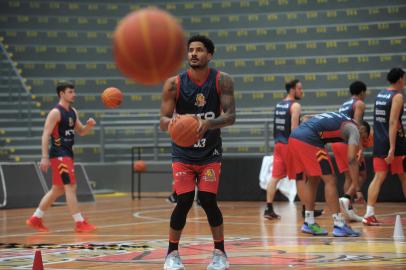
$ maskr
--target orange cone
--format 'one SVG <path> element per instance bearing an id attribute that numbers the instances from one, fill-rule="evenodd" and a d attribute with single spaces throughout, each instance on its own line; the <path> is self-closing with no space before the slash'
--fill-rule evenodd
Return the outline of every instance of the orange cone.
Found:
<path id="1" fill-rule="evenodd" d="M 32 270 L 44 270 L 42 259 L 41 251 L 40 250 L 36 250 L 33 264 Z"/>

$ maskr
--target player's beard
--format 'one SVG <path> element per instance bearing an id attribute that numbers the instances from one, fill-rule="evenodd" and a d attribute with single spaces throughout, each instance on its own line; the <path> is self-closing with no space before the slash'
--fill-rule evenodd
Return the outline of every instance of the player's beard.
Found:
<path id="1" fill-rule="evenodd" d="M 294 97 L 296 101 L 297 100 L 301 100 L 301 97 L 299 96 L 294 95 L 296 96 Z"/>
<path id="2" fill-rule="evenodd" d="M 189 65 L 191 69 L 198 70 L 205 69 L 207 65 L 207 63 L 205 64 L 201 63 L 201 61 L 200 61 L 196 63 L 191 62 L 193 61 L 189 61 Z"/>

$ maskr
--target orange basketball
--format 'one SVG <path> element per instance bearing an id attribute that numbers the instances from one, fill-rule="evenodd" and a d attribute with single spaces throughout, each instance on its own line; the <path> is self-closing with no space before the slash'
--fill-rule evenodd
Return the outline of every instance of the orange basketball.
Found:
<path id="1" fill-rule="evenodd" d="M 133 167 L 134 171 L 137 172 L 145 172 L 147 169 L 146 163 L 142 160 L 138 160 L 134 162 Z"/>
<path id="2" fill-rule="evenodd" d="M 168 131 L 173 142 L 178 145 L 182 147 L 188 147 L 196 143 L 199 139 L 197 130 L 199 126 L 199 120 L 195 116 L 187 115 L 180 115 L 174 122 L 169 123 Z"/>
<path id="3" fill-rule="evenodd" d="M 113 47 L 116 65 L 121 72 L 138 83 L 149 85 L 158 84 L 176 73 L 180 67 L 184 58 L 186 51 L 185 36 L 182 27 L 173 16 L 168 13 L 157 8 L 144 8 L 129 14 L 119 23 L 115 30 L 113 40 Z"/>
<path id="4" fill-rule="evenodd" d="M 118 89 L 114 87 L 110 87 L 106 89 L 105 89 L 102 94 L 101 97 L 103 104 L 108 108 L 116 108 L 121 105 L 121 104 L 123 100 L 123 96 L 122 92 Z"/>

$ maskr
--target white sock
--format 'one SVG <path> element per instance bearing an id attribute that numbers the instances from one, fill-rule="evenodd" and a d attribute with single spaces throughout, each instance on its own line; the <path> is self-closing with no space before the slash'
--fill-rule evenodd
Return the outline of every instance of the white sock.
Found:
<path id="1" fill-rule="evenodd" d="M 374 210 L 374 206 L 367 205 L 366 213 L 365 216 L 366 218 L 371 216 L 375 215 Z"/>
<path id="2" fill-rule="evenodd" d="M 305 214 L 305 222 L 308 224 L 313 224 L 315 223 L 314 216 L 314 211 L 307 211 L 306 209 Z"/>
<path id="3" fill-rule="evenodd" d="M 343 227 L 345 225 L 345 221 L 343 215 L 341 213 L 337 213 L 332 215 L 335 227 L 336 226 Z"/>
<path id="4" fill-rule="evenodd" d="M 75 222 L 83 222 L 84 220 L 84 219 L 80 212 L 78 213 L 77 213 L 73 215 L 72 215 Z"/>
<path id="5" fill-rule="evenodd" d="M 38 218 L 42 218 L 44 215 L 44 211 L 43 211 L 39 208 L 37 208 L 34 213 L 33 216 L 34 216 Z"/>

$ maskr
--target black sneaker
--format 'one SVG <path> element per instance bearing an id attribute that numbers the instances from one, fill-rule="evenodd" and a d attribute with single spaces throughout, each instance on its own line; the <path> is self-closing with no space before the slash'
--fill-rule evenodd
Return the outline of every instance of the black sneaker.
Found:
<path id="1" fill-rule="evenodd" d="M 314 217 L 317 217 L 322 215 L 323 213 L 323 209 L 315 209 L 314 212 Z M 305 218 L 305 206 L 303 206 L 302 211 L 302 217 Z"/>
<path id="2" fill-rule="evenodd" d="M 177 203 L 177 195 L 174 191 L 167 199 L 167 201 L 173 203 Z"/>
<path id="3" fill-rule="evenodd" d="M 276 219 L 280 219 L 280 216 L 273 211 L 268 209 L 267 208 L 264 212 L 264 217 L 270 220 Z"/>

